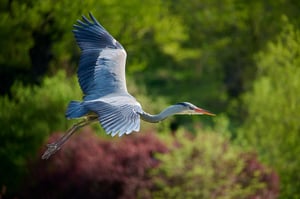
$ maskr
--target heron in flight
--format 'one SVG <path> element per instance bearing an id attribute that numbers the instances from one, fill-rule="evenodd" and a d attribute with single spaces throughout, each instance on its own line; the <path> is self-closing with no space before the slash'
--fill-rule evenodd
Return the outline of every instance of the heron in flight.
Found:
<path id="1" fill-rule="evenodd" d="M 82 21 L 77 19 L 77 24 L 75 24 L 73 32 L 77 42 L 82 52 L 80 58 L 79 67 L 77 73 L 80 86 L 83 92 L 84 96 L 82 101 L 71 101 L 68 106 L 66 112 L 66 117 L 69 119 L 84 117 L 84 120 L 74 125 L 57 141 L 47 145 L 47 149 L 41 159 L 47 159 L 53 154 L 60 149 L 62 145 L 66 142 L 75 131 L 84 126 L 96 121 L 99 121 L 104 130 L 111 136 L 129 134 L 134 131 L 138 132 L 140 128 L 140 119 L 148 122 L 155 123 L 165 119 L 170 115 L 179 114 L 204 114 L 213 116 L 214 114 L 208 111 L 198 107 L 188 102 L 181 102 L 168 107 L 160 113 L 156 115 L 152 115 L 143 111 L 142 107 L 133 96 L 128 93 L 126 85 L 125 74 L 126 52 L 122 45 L 109 34 L 94 17 L 90 12 L 90 20 L 82 15 Z"/>

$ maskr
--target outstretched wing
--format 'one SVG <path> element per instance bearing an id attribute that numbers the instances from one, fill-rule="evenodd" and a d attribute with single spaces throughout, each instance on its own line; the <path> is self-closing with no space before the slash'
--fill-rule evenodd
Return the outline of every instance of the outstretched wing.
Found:
<path id="1" fill-rule="evenodd" d="M 140 114 L 142 111 L 141 106 L 137 102 L 129 100 L 132 103 L 123 103 L 118 100 L 114 102 L 112 101 L 108 103 L 104 101 L 97 100 L 95 101 L 87 101 L 86 104 L 87 107 L 97 113 L 101 125 L 107 134 L 111 134 L 113 136 L 117 135 L 121 136 L 124 134 L 128 134 L 134 131 L 138 132 L 140 128 Z"/>
<path id="2" fill-rule="evenodd" d="M 82 51 L 79 64 L 78 75 L 80 86 L 85 96 L 85 100 L 89 100 L 96 99 L 103 96 L 114 93 L 127 93 L 125 74 L 126 52 L 120 43 L 113 38 L 99 23 L 93 16 L 92 14 L 89 14 L 91 21 L 84 16 L 82 16 L 82 21 L 78 20 L 73 30 L 77 43 Z"/>

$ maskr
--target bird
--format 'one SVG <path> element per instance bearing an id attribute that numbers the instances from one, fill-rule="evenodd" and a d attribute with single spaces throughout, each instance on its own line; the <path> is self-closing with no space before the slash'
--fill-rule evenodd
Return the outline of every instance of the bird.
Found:
<path id="1" fill-rule="evenodd" d="M 55 142 L 47 145 L 47 149 L 42 156 L 42 159 L 47 159 L 61 148 L 64 143 L 69 139 L 72 134 L 82 127 L 94 122 L 99 122 L 106 133 L 112 136 L 128 134 L 140 131 L 140 119 L 152 123 L 156 123 L 163 120 L 169 116 L 177 114 L 193 114 L 214 116 L 214 114 L 204 109 L 198 107 L 188 102 L 183 102 L 177 103 L 168 107 L 158 114 L 154 115 L 148 113 L 143 110 L 141 104 L 127 91 L 125 73 L 126 58 L 127 54 L 124 48 L 96 19 L 90 12 L 88 18 L 82 15 L 82 20 L 78 20 L 73 26 L 73 32 L 77 43 L 81 51 L 78 70 L 77 71 L 78 81 L 83 93 L 83 97 L 82 101 L 71 101 L 68 106 L 65 114 L 67 119 L 83 118 L 83 120 L 74 125 L 60 138 Z"/>

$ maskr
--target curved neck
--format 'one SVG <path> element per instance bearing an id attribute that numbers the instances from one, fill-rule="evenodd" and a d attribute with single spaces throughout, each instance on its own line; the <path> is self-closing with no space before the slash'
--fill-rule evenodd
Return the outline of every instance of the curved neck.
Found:
<path id="1" fill-rule="evenodd" d="M 142 120 L 153 123 L 156 123 L 163 120 L 169 116 L 176 114 L 181 112 L 182 110 L 181 108 L 175 105 L 174 105 L 167 107 L 167 108 L 158 114 L 156 115 L 152 115 L 148 113 L 144 112 L 140 114 Z"/>

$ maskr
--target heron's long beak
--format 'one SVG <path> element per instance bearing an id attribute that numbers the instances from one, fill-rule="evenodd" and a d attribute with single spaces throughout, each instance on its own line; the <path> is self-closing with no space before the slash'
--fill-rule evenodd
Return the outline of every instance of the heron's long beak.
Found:
<path id="1" fill-rule="evenodd" d="M 208 111 L 204 109 L 198 108 L 196 108 L 195 111 L 196 112 L 200 114 L 202 114 L 211 116 L 215 116 L 215 114 Z"/>

